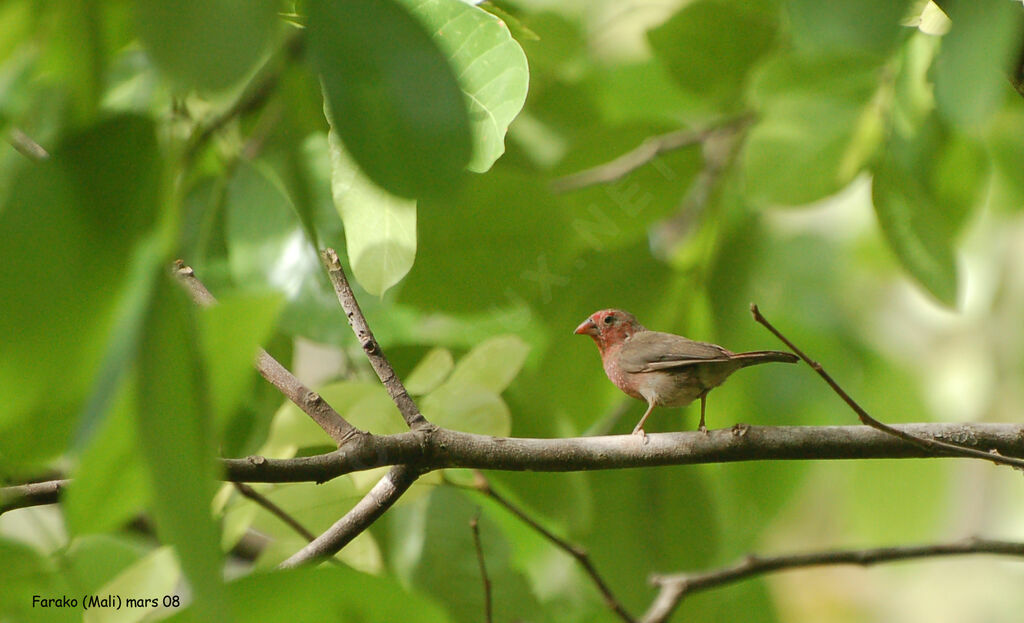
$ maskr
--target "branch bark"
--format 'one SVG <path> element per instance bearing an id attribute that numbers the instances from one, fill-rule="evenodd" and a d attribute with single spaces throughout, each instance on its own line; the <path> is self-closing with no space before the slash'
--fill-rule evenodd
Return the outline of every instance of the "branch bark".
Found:
<path id="1" fill-rule="evenodd" d="M 382 352 L 360 308 L 340 263 L 339 257 L 334 249 L 328 248 L 321 253 L 321 258 L 341 305 L 356 336 L 371 365 L 405 420 L 410 429 L 417 430 L 433 427 L 422 415 L 389 362 Z"/>
<path id="2" fill-rule="evenodd" d="M 549 439 L 491 437 L 441 429 L 408 432 L 384 436 L 366 435 L 351 439 L 334 453 L 290 459 L 271 459 L 257 456 L 222 460 L 227 480 L 250 482 L 326 481 L 343 474 L 389 465 L 405 464 L 422 471 L 452 467 L 521 471 L 561 472 L 765 460 L 890 459 L 963 456 L 940 449 L 931 450 L 867 426 L 832 426 L 760 427 L 738 424 L 728 429 L 711 430 L 707 435 L 695 431 L 649 434 L 644 445 L 630 435 Z M 894 428 L 919 438 L 945 439 L 1009 457 L 1024 457 L 1024 426 L 1013 424 L 926 424 L 902 424 Z"/>
<path id="3" fill-rule="evenodd" d="M 280 568 L 293 568 L 317 560 L 334 555 L 387 511 L 397 500 L 415 481 L 419 475 L 418 471 L 406 465 L 399 465 L 391 469 L 355 506 L 330 528 L 292 556 L 280 564 Z"/>
<path id="4" fill-rule="evenodd" d="M 987 554 L 1024 557 L 1024 543 L 971 538 L 959 542 L 853 550 L 839 550 L 766 557 L 752 555 L 735 564 L 708 572 L 673 574 L 653 577 L 651 582 L 660 587 L 659 593 L 642 619 L 643 623 L 661 623 L 669 617 L 684 597 L 692 593 L 778 571 L 826 565 L 860 565 L 865 566 L 890 562 L 942 556 Z"/>
<path id="5" fill-rule="evenodd" d="M 318 394 L 307 387 L 273 357 L 260 347 L 257 353 L 255 365 L 258 372 L 269 382 L 276 387 L 290 400 L 306 413 L 340 446 L 352 438 L 366 435 L 349 423 Z M 177 260 L 175 264 L 175 274 L 190 293 L 194 301 L 203 306 L 215 305 L 216 300 L 206 287 L 196 276 L 192 268 Z"/>
<path id="6" fill-rule="evenodd" d="M 57 503 L 64 490 L 71 481 L 66 479 L 51 480 L 0 488 L 0 515 L 6 512 L 17 509 Z"/>

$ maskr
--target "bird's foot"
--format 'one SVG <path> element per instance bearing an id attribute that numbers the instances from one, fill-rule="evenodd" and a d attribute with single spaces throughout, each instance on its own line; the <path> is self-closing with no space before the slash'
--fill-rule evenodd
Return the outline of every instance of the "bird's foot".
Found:
<path id="1" fill-rule="evenodd" d="M 703 423 L 699 425 L 698 430 L 706 436 L 708 436 L 709 432 L 706 426 Z"/>
<path id="2" fill-rule="evenodd" d="M 632 433 L 632 435 L 640 437 L 642 444 L 647 444 L 649 440 L 645 432 L 641 427 L 636 427 Z"/>

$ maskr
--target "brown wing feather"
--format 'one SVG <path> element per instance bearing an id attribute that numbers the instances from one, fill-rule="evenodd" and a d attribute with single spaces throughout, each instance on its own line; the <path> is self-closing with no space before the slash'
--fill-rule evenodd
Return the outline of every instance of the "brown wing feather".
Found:
<path id="1" fill-rule="evenodd" d="M 625 372 L 638 373 L 677 368 L 703 363 L 729 361 L 731 353 L 717 345 L 690 340 L 681 336 L 653 331 L 647 331 L 633 335 L 624 345 L 620 352 L 619 365 Z"/>

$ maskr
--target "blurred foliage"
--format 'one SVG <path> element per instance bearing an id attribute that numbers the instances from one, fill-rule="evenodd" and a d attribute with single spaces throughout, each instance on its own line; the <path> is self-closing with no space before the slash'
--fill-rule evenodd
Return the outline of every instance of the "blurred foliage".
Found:
<path id="1" fill-rule="evenodd" d="M 118 619 L 480 621 L 484 600 L 469 521 L 477 515 L 499 621 L 610 621 L 616 618 L 574 562 L 486 496 L 451 487 L 436 473 L 421 478 L 390 513 L 336 556 L 339 564 L 282 573 L 270 569 L 302 546 L 304 538 L 215 476 L 215 456 L 303 456 L 332 449 L 323 431 L 254 373 L 250 356 L 261 344 L 310 383 L 353 424 L 379 434 L 405 429 L 350 333 L 317 257 L 318 246 L 341 250 L 369 323 L 429 419 L 442 426 L 488 435 L 553 436 L 628 432 L 643 408 L 606 382 L 596 352 L 571 329 L 597 308 L 626 307 L 648 326 L 747 350 L 777 346 L 746 314 L 751 300 L 883 421 L 975 420 L 1020 421 L 1024 375 L 1024 98 L 1019 97 L 1024 17 L 1019 3 L 1005 0 L 816 2 L 715 0 L 564 3 L 504 0 L 474 5 L 455 0 L 192 1 L 8 0 L 0 5 L 0 129 L 13 147 L 0 150 L 0 218 L 5 262 L 0 288 L 0 470 L 5 484 L 56 471 L 73 479 L 60 506 L 17 510 L 0 518 L 0 620 L 79 620 L 77 610 L 32 608 L 32 595 L 159 597 L 158 613 L 140 607 Z M 903 462 L 757 463 L 572 474 L 490 473 L 494 486 L 553 531 L 584 547 L 629 611 L 640 614 L 653 597 L 649 573 L 709 568 L 757 551 L 863 546 L 965 536 L 1021 537 L 1019 483 L 985 465 Z M 927 601 L 930 621 L 987 621 L 1024 607 L 1018 592 L 984 593 L 1016 570 L 948 567 L 944 586 L 901 568 L 874 575 L 795 574 L 799 582 L 758 579 L 689 599 L 680 616 L 692 621 L 894 621 Z M 808 370 L 764 368 L 744 372 L 709 397 L 710 425 L 852 424 L 856 420 Z M 383 473 L 376 469 L 326 482 L 254 486 L 316 534 L 342 516 Z M 590 186 L 555 192 L 563 176 L 601 166 L 683 128 L 705 139 L 665 151 Z M 195 308 L 166 274 L 176 256 L 190 264 L 222 304 Z M 690 429 L 696 414 L 662 409 L 649 422 L 650 431 Z M 264 544 L 256 554 L 241 555 L 253 534 Z M 49 152 L 32 158 L 30 139 Z"/>

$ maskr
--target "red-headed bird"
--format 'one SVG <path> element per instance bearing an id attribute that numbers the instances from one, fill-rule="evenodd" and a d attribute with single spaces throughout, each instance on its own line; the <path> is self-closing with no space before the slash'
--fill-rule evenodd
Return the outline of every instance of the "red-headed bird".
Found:
<path id="1" fill-rule="evenodd" d="M 677 335 L 647 330 L 629 312 L 613 309 L 606 309 L 594 313 L 576 328 L 575 333 L 589 335 L 598 346 L 606 374 L 613 384 L 629 396 L 647 402 L 648 407 L 632 433 L 644 436 L 643 425 L 655 406 L 686 406 L 699 397 L 701 404 L 699 430 L 706 433 L 705 418 L 705 404 L 708 391 L 722 384 L 734 371 L 747 366 L 771 362 L 795 363 L 799 359 L 791 353 L 778 351 L 759 351 L 735 353 L 714 344 L 695 341 Z"/>

